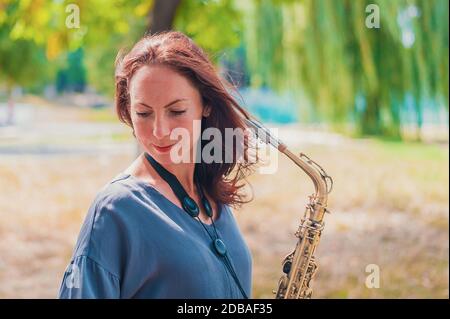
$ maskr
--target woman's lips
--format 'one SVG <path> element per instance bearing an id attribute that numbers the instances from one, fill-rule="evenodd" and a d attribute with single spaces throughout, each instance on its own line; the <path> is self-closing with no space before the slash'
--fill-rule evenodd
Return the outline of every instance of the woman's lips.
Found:
<path id="1" fill-rule="evenodd" d="M 170 150 L 174 144 L 168 146 L 162 147 L 158 146 L 153 144 L 153 147 L 159 152 L 164 153 L 170 151 Z"/>

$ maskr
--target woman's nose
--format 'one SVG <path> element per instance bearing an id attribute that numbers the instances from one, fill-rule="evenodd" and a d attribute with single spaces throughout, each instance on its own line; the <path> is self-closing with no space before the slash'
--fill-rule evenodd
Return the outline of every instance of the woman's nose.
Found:
<path id="1" fill-rule="evenodd" d="M 155 117 L 155 119 L 153 125 L 153 134 L 157 139 L 162 140 L 162 139 L 170 134 L 170 129 L 168 121 L 161 117 Z"/>

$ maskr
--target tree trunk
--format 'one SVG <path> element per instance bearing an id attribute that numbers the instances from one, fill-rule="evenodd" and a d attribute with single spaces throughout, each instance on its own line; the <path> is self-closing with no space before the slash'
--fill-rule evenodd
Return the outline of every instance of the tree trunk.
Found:
<path id="1" fill-rule="evenodd" d="M 402 139 L 401 128 L 400 109 L 401 99 L 399 98 L 392 98 L 391 101 L 390 110 L 389 108 L 391 120 L 388 126 L 383 128 L 384 132 L 383 133 L 390 138 L 394 139 L 395 140 L 400 140 Z"/>
<path id="2" fill-rule="evenodd" d="M 15 104 L 13 92 L 13 87 L 12 85 L 8 85 L 7 91 L 8 93 L 7 111 L 6 124 L 7 125 L 12 125 L 14 122 L 14 114 Z"/>
<path id="3" fill-rule="evenodd" d="M 152 34 L 172 29 L 173 23 L 175 16 L 176 11 L 180 3 L 180 0 L 155 0 L 153 8 L 149 13 L 149 17 L 147 33 Z"/>
<path id="4" fill-rule="evenodd" d="M 377 94 L 370 94 L 367 96 L 366 107 L 361 118 L 361 122 L 360 132 L 364 135 L 379 135 L 381 132 L 380 122 L 380 118 L 379 99 Z"/>
<path id="5" fill-rule="evenodd" d="M 414 97 L 415 101 L 414 106 L 415 106 L 416 116 L 416 141 L 421 141 L 422 139 L 423 116 L 423 112 L 422 105 L 420 99 L 420 95 L 419 97 L 418 95 Z"/>

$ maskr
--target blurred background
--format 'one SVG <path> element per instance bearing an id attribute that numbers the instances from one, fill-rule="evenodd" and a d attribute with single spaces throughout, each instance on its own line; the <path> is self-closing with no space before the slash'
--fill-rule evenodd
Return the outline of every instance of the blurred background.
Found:
<path id="1" fill-rule="evenodd" d="M 173 29 L 185 32 L 206 50 L 223 76 L 239 88 L 239 102 L 269 127 L 278 129 L 278 136 L 296 153 L 304 152 L 321 165 L 336 182 L 329 199 L 330 214 L 325 216 L 326 225 L 317 253 L 319 270 L 313 284 L 315 298 L 449 298 L 449 171 L 448 167 L 449 43 L 448 0 L 175 0 L 76 0 L 0 0 L 0 298 L 55 298 L 88 207 L 101 187 L 130 165 L 138 151 L 130 129 L 118 121 L 113 106 L 114 82 L 114 61 L 119 49 L 129 48 L 144 34 Z M 281 262 L 295 247 L 295 233 L 313 186 L 307 175 L 286 158 L 280 156 L 276 175 L 253 174 L 249 179 L 254 200 L 234 212 L 253 255 L 253 298 L 271 298 L 282 273 Z M 373 282 L 374 268 L 378 277 Z"/>

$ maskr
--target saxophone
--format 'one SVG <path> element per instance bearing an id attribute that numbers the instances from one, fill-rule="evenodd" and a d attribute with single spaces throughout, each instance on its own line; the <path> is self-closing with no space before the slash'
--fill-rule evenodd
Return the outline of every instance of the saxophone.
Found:
<path id="1" fill-rule="evenodd" d="M 315 189 L 315 193 L 309 197 L 309 202 L 306 206 L 303 218 L 301 219 L 299 227 L 295 234 L 298 240 L 294 251 L 286 256 L 282 263 L 283 274 L 278 283 L 278 290 L 272 292 L 276 295 L 275 299 L 310 299 L 312 295 L 311 281 L 318 269 L 315 258 L 314 253 L 318 245 L 324 226 L 323 220 L 325 213 L 329 212 L 327 209 L 327 199 L 333 185 L 333 181 L 331 177 L 327 175 L 324 169 L 306 155 L 302 153 L 298 156 L 289 151 L 286 145 L 270 134 L 269 130 L 256 120 L 247 118 L 245 121 L 247 125 L 255 130 L 256 137 L 263 142 L 271 145 L 284 154 L 303 170 L 312 179 Z"/>

